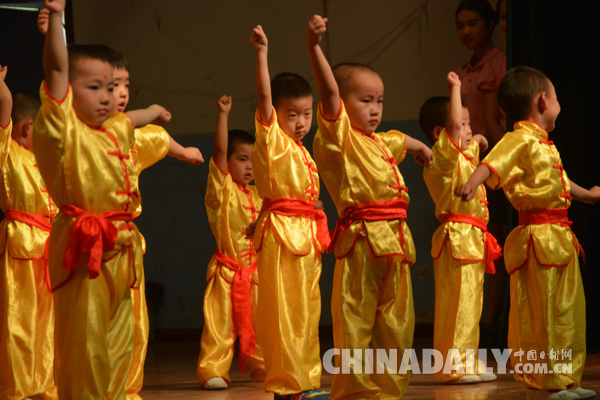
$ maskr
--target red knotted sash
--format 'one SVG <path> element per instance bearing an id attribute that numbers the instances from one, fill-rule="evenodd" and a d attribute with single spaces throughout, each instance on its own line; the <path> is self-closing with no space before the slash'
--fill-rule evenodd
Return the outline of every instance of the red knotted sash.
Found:
<path id="1" fill-rule="evenodd" d="M 49 218 L 44 216 L 31 213 L 14 209 L 10 209 L 5 212 L 4 217 L 5 220 L 9 220 L 18 221 L 43 230 L 47 232 L 51 232 L 51 223 Z M 46 284 L 49 290 L 51 290 L 48 269 L 48 262 L 47 264 L 48 255 L 49 235 L 46 240 L 43 260 L 44 258 L 46 273 L 45 272 L 46 280 Z"/>
<path id="2" fill-rule="evenodd" d="M 61 206 L 61 211 L 75 218 L 70 228 L 68 243 L 66 249 L 63 260 L 62 268 L 75 270 L 78 266 L 78 260 L 80 255 L 88 252 L 89 256 L 87 267 L 89 271 L 89 277 L 94 280 L 99 274 L 102 261 L 102 256 L 104 252 L 112 250 L 116 246 L 118 232 L 112 221 L 122 221 L 131 222 L 134 217 L 131 213 L 123 211 L 108 211 L 98 215 L 89 212 L 70 204 Z"/>
<path id="3" fill-rule="evenodd" d="M 564 227 L 570 227 L 572 224 L 568 217 L 568 209 L 537 209 L 535 210 L 519 210 L 519 225 L 530 225 L 553 224 L 557 223 Z M 580 243 L 574 239 L 574 241 L 582 256 L 583 263 L 585 266 L 586 259 L 584 250 Z"/>
<path id="4" fill-rule="evenodd" d="M 246 268 L 241 267 L 235 260 L 217 249 L 212 256 L 218 261 L 218 263 L 231 270 L 235 271 L 232 287 L 232 295 L 234 316 L 238 327 L 240 352 L 238 359 L 238 363 L 241 370 L 248 372 L 245 362 L 245 358 L 254 354 L 254 350 L 256 345 L 256 336 L 252 326 L 251 307 L 251 286 L 250 277 L 257 268 L 256 261 Z"/>
<path id="5" fill-rule="evenodd" d="M 263 202 L 263 210 L 272 212 L 279 215 L 290 216 L 304 216 L 316 221 L 317 225 L 317 239 L 323 249 L 327 249 L 329 247 L 331 240 L 328 229 L 326 216 L 323 210 L 315 209 L 313 202 L 289 198 L 282 197 L 269 200 Z"/>
<path id="6" fill-rule="evenodd" d="M 407 217 L 407 211 L 408 205 L 406 201 L 402 199 L 392 199 L 374 203 L 366 203 L 346 208 L 342 217 L 338 219 L 329 250 L 333 251 L 338 234 L 348 229 L 353 223 L 363 221 L 399 220 L 404 221 Z"/>
<path id="7" fill-rule="evenodd" d="M 481 229 L 484 233 L 484 243 L 486 256 L 485 257 L 485 273 L 491 274 L 495 274 L 495 268 L 494 261 L 502 256 L 502 249 L 493 235 L 487 231 L 487 226 L 484 221 L 476 217 L 467 214 L 451 213 L 443 213 L 437 217 L 441 223 L 450 222 L 455 222 L 466 223 Z"/>

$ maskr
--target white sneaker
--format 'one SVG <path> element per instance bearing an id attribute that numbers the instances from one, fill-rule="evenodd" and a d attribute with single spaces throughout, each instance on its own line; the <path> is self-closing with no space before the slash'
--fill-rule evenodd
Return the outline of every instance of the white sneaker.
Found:
<path id="1" fill-rule="evenodd" d="M 569 392 L 577 394 L 579 397 L 579 399 L 589 399 L 593 398 L 597 395 L 596 394 L 593 390 L 585 389 L 581 387 L 579 387 L 575 388 L 567 389 Z"/>
<path id="2" fill-rule="evenodd" d="M 446 382 L 444 383 L 453 384 L 467 384 L 478 383 L 482 381 L 482 380 L 479 375 L 466 375 L 459 378 Z"/>
<path id="3" fill-rule="evenodd" d="M 202 389 L 205 390 L 218 390 L 227 389 L 228 385 L 226 381 L 221 377 L 214 377 L 209 379 L 202 385 Z"/>
<path id="4" fill-rule="evenodd" d="M 556 392 L 550 392 L 546 390 L 540 389 L 527 389 L 527 393 L 526 398 L 528 400 L 569 400 L 576 400 L 580 398 L 576 393 L 570 392 L 567 390 L 563 390 Z"/>
<path id="5" fill-rule="evenodd" d="M 481 382 L 487 382 L 492 381 L 497 379 L 497 377 L 495 374 L 491 373 L 485 373 L 481 374 L 478 374 L 481 380 Z"/>

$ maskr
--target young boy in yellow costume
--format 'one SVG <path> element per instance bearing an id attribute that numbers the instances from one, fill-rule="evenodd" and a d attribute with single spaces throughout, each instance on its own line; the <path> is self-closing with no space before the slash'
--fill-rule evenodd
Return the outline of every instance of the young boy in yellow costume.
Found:
<path id="1" fill-rule="evenodd" d="M 157 125 L 150 124 L 135 129 L 135 143 L 130 152 L 132 164 L 138 176 L 143 171 L 168 155 L 193 165 L 199 165 L 204 161 L 201 153 L 197 147 L 183 147 L 171 137 L 163 127 Z M 131 288 L 131 292 L 134 314 L 134 357 L 130 374 L 126 384 L 126 398 L 129 400 L 142 398 L 137 394 L 141 391 L 143 385 L 144 367 L 148 343 L 149 331 L 149 324 L 145 292 L 145 274 L 142 267 L 142 275 L 139 280 L 139 285 Z M 117 112 L 124 112 L 129 101 L 130 68 L 126 58 L 115 50 L 106 48 L 111 55 L 109 62 L 113 68 L 114 86 L 113 95 Z M 145 241 L 142 236 L 143 254 L 146 250 Z M 141 202 L 135 214 L 141 214 Z"/>
<path id="2" fill-rule="evenodd" d="M 398 131 L 375 133 L 382 117 L 383 83 L 378 74 L 369 67 L 359 64 L 346 64 L 339 66 L 332 71 L 319 45 L 327 20 L 314 15 L 307 27 L 307 46 L 313 72 L 320 96 L 318 120 L 319 128 L 313 144 L 315 159 L 340 216 L 332 244 L 337 259 L 335 268 L 332 298 L 332 310 L 334 330 L 334 347 L 340 349 L 394 349 L 398 355 L 398 366 L 404 350 L 411 348 L 414 328 L 414 310 L 409 266 L 415 262 L 414 244 L 405 220 L 409 197 L 397 164 L 404 160 L 407 152 L 413 153 L 419 162 L 425 164 L 431 163 L 432 151 L 421 142 Z M 332 385 L 332 399 L 350 398 L 401 398 L 408 384 L 408 374 L 389 371 L 383 374 L 370 374 L 363 368 L 361 372 L 354 370 L 349 374 L 335 374 Z"/>
<path id="3" fill-rule="evenodd" d="M 203 389 L 225 389 L 230 383 L 229 370 L 233 358 L 235 340 L 239 337 L 239 365 L 241 369 L 249 372 L 253 381 L 261 381 L 265 379 L 264 363 L 260 347 L 256 345 L 256 307 L 258 296 L 257 257 L 252 239 L 246 237 L 246 226 L 257 219 L 262 203 L 255 186 L 248 184 L 253 180 L 252 157 L 254 138 L 246 132 L 238 130 L 228 131 L 228 118 L 232 105 L 231 97 L 223 96 L 217 101 L 219 113 L 215 135 L 213 156 L 210 163 L 205 203 L 210 225 L 217 243 L 217 248 L 207 268 L 207 284 L 203 303 L 205 324 L 202 332 L 201 349 L 197 367 L 198 378 Z"/>
<path id="4" fill-rule="evenodd" d="M 477 351 L 479 347 L 479 321 L 482 313 L 484 272 L 495 274 L 494 260 L 500 257 L 501 249 L 491 234 L 487 232 L 488 212 L 485 186 L 480 185 L 476 193 L 476 201 L 466 202 L 454 195 L 454 188 L 468 179 L 479 162 L 479 153 L 487 148 L 487 141 L 483 135 L 472 135 L 468 109 L 461 104 L 461 81 L 453 71 L 446 78 L 451 97 L 435 97 L 427 100 L 421 108 L 419 121 L 422 129 L 433 144 L 434 163 L 424 168 L 423 176 L 436 207 L 435 213 L 441 224 L 433 235 L 431 255 L 434 261 L 435 292 L 434 349 L 441 351 L 446 366 L 449 349 L 459 350 L 463 370 L 447 372 L 442 369 L 434 374 L 434 379 L 448 383 L 473 383 L 497 379 L 494 374 L 479 371 Z M 467 354 L 467 350 L 473 350 L 473 354 Z"/>
<path id="5" fill-rule="evenodd" d="M 132 221 L 136 214 L 140 200 L 136 173 L 130 160 L 129 151 L 134 143 L 134 127 L 153 122 L 166 123 L 171 116 L 164 108 L 155 105 L 143 110 L 111 114 L 114 107 L 113 88 L 113 72 L 105 51 L 95 46 L 75 46 L 67 53 L 62 30 L 62 16 L 65 6 L 65 0 L 43 0 L 50 13 L 44 52 L 44 68 L 47 76 L 40 90 L 42 106 L 35 122 L 34 135 L 34 151 L 40 170 L 50 193 L 61 211 L 53 221 L 48 260 L 55 311 L 55 362 L 54 375 L 59 397 L 66 399 L 95 398 L 125 398 L 125 383 L 129 374 L 133 357 L 133 314 L 130 287 L 137 285 L 141 276 L 142 256 L 141 236 Z"/>
<path id="6" fill-rule="evenodd" d="M 509 118 L 516 121 L 513 132 L 507 132 L 483 160 L 466 183 L 457 187 L 455 193 L 467 200 L 471 200 L 480 184 L 484 182 L 494 190 L 502 187 L 508 199 L 519 214 L 519 224 L 508 236 L 504 249 L 506 267 L 510 275 L 511 306 L 509 314 L 508 348 L 512 348 L 511 363 L 515 372 L 515 378 L 528 388 L 541 390 L 528 392 L 528 398 L 558 399 L 562 400 L 594 398 L 595 392 L 580 387 L 586 355 L 585 301 L 578 259 L 580 246 L 570 227 L 567 211 L 572 199 L 592 204 L 600 199 L 600 187 L 596 186 L 588 190 L 577 185 L 568 178 L 557 150 L 547 134 L 554 129 L 560 107 L 554 87 L 549 79 L 540 71 L 527 67 L 515 67 L 507 72 L 500 84 L 498 94 L 499 103 Z M 553 373 L 527 373 L 517 367 L 527 362 L 527 358 L 520 359 L 517 354 L 522 350 L 526 356 L 533 350 L 538 358 L 535 362 L 545 363 Z M 572 373 L 562 373 L 554 365 L 571 362 Z M 562 350 L 570 352 L 569 360 L 562 359 Z M 558 357 L 553 357 L 552 352 L 559 352 Z"/>
<path id="7" fill-rule="evenodd" d="M 0 65 L 0 177 L 2 184 L 0 191 L 0 206 L 5 214 L 0 227 L 0 399 L 21 399 L 36 395 L 43 395 L 47 399 L 56 398 L 53 376 L 53 335 L 54 323 L 51 292 L 46 280 L 47 260 L 46 247 L 50 232 L 52 220 L 58 211 L 46 189 L 32 152 L 33 121 L 39 108 L 39 101 L 27 95 L 17 93 L 13 98 L 5 82 L 8 67 Z"/>
<path id="8" fill-rule="evenodd" d="M 302 143 L 302 139 L 309 132 L 312 120 L 312 91 L 305 79 L 293 73 L 281 73 L 270 81 L 267 54 L 268 47 L 267 38 L 260 25 L 252 31 L 250 39 L 256 50 L 256 91 L 258 99 L 256 118 L 256 141 L 253 151 L 253 164 L 256 187 L 264 203 L 254 232 L 255 246 L 258 256 L 258 270 L 260 289 L 257 314 L 259 343 L 263 351 L 266 371 L 265 390 L 275 393 L 275 399 L 328 399 L 330 394 L 320 391 L 321 364 L 318 331 L 320 312 L 320 297 L 319 280 L 321 272 L 321 253 L 327 249 L 329 240 L 325 214 L 314 207 L 319 195 L 319 177 L 314 162 Z"/>

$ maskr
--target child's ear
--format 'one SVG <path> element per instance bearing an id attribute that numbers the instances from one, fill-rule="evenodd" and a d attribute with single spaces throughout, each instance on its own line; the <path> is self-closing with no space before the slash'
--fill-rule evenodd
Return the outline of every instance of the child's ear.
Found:
<path id="1" fill-rule="evenodd" d="M 24 130 L 26 130 L 26 132 L 23 132 L 30 136 L 33 132 L 34 124 L 34 120 L 30 118 L 24 126 Z"/>
<path id="2" fill-rule="evenodd" d="M 439 135 L 443 128 L 440 126 L 436 126 L 433 130 L 432 135 L 436 142 L 439 138 Z"/>
<path id="3" fill-rule="evenodd" d="M 547 97 L 546 92 L 541 92 L 540 94 L 536 95 L 535 99 L 537 107 L 541 114 L 542 113 L 548 108 L 547 105 Z"/>

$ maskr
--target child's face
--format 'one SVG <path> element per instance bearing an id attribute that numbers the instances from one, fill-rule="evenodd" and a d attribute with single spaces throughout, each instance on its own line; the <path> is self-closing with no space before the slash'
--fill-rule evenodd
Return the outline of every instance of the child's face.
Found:
<path id="1" fill-rule="evenodd" d="M 313 102 L 313 96 L 305 96 L 307 97 L 293 98 L 283 98 L 279 100 L 279 103 L 276 109 L 278 124 L 289 137 L 295 141 L 301 141 L 310 130 L 312 122 Z"/>
<path id="2" fill-rule="evenodd" d="M 491 28 L 477 11 L 462 9 L 456 16 L 456 23 L 458 35 L 461 42 L 470 50 L 477 50 L 488 44 L 490 40 Z"/>
<path id="3" fill-rule="evenodd" d="M 79 119 L 88 125 L 94 127 L 100 127 L 108 118 L 114 107 L 113 87 L 114 89 L 112 67 L 107 63 L 96 59 L 82 58 L 73 63 L 74 72 L 73 77 L 70 82 L 73 92 L 73 107 Z"/>
<path id="4" fill-rule="evenodd" d="M 252 157 L 252 153 L 253 145 L 248 143 L 239 143 L 231 154 L 228 159 L 228 170 L 234 181 L 240 184 L 245 185 L 249 183 L 253 180 Z"/>
<path id="5" fill-rule="evenodd" d="M 370 134 L 374 132 L 381 122 L 383 107 L 383 99 L 384 85 L 379 75 L 370 71 L 355 71 L 350 79 L 349 89 L 343 99 L 351 124 L 356 129 L 358 129 L 365 133 Z"/>
<path id="6" fill-rule="evenodd" d="M 117 111 L 124 112 L 129 100 L 129 73 L 126 69 L 122 68 L 118 68 L 113 70 L 114 82 L 114 89 L 113 93 L 115 101 Z"/>
<path id="7" fill-rule="evenodd" d="M 543 128 L 548 132 L 551 132 L 555 127 L 555 122 L 561 110 L 560 104 L 557 98 L 557 95 L 554 87 L 551 81 L 548 79 L 548 90 L 541 95 L 545 97 L 544 98 L 546 105 L 546 109 L 543 114 L 544 124 Z"/>
<path id="8" fill-rule="evenodd" d="M 459 135 L 460 139 L 460 147 L 463 151 L 468 149 L 472 136 L 472 132 L 470 124 L 470 118 L 468 109 L 464 106 L 462 109 L 462 125 L 461 130 Z"/>

